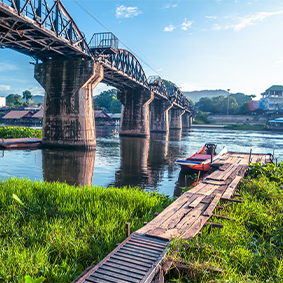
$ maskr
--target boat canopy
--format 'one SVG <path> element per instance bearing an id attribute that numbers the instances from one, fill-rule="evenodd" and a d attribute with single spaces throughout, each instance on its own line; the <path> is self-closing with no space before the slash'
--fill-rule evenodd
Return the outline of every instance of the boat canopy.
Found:
<path id="1" fill-rule="evenodd" d="M 273 120 L 267 121 L 270 123 L 283 123 L 283 116 L 282 118 L 278 118 Z"/>

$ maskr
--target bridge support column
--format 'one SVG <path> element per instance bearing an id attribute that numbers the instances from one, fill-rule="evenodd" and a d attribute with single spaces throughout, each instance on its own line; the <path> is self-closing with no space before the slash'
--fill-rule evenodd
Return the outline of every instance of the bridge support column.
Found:
<path id="1" fill-rule="evenodd" d="M 182 116 L 182 128 L 191 128 L 191 116 L 190 112 L 188 112 L 186 111 Z"/>
<path id="2" fill-rule="evenodd" d="M 182 116 L 185 112 L 185 110 L 175 109 L 171 109 L 170 114 L 171 117 L 170 122 L 170 129 L 178 129 L 182 130 Z"/>
<path id="3" fill-rule="evenodd" d="M 125 90 L 117 92 L 117 98 L 122 104 L 120 131 L 119 134 L 122 136 L 127 136 L 148 137 L 150 136 L 149 117 L 149 105 L 154 98 L 154 94 L 149 90 L 123 89 Z"/>
<path id="4" fill-rule="evenodd" d="M 150 125 L 150 131 L 153 132 L 168 132 L 169 130 L 169 120 L 168 113 L 169 111 L 172 107 L 173 106 L 169 101 L 163 100 L 154 99 L 152 103 L 150 105 L 151 118 Z"/>
<path id="5" fill-rule="evenodd" d="M 92 92 L 95 87 L 103 78 L 103 67 L 90 60 L 80 58 L 78 59 L 52 59 L 40 64 L 35 64 L 35 78 L 45 90 L 44 116 L 43 123 L 43 128 L 42 145 L 46 147 L 67 147 L 91 149 L 95 148 L 96 144 L 93 104 L 93 96 Z"/>

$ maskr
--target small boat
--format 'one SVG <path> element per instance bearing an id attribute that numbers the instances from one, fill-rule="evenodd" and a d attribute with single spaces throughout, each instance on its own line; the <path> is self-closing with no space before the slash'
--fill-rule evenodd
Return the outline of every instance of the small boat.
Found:
<path id="1" fill-rule="evenodd" d="M 15 138 L 11 139 L 2 139 L 0 146 L 3 148 L 9 149 L 16 148 L 35 148 L 40 146 L 42 139 L 40 138 Z"/>
<path id="2" fill-rule="evenodd" d="M 203 146 L 203 147 L 190 157 L 183 160 L 177 160 L 176 163 L 181 166 L 182 169 L 190 169 L 202 171 L 209 171 L 211 168 L 210 164 L 211 162 L 211 157 L 213 162 L 214 161 L 216 160 L 226 153 L 227 153 L 227 148 L 224 146 L 220 153 L 216 154 L 216 150 L 217 144 L 208 143 Z"/>

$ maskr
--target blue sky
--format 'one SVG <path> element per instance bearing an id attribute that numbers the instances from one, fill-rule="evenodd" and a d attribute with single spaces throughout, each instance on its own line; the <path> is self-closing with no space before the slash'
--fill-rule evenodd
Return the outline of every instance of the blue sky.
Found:
<path id="1" fill-rule="evenodd" d="M 145 71 L 147 76 L 158 74 L 163 78 L 172 81 L 184 91 L 188 91 L 208 89 L 230 89 L 231 93 L 240 92 L 247 94 L 256 94 L 259 98 L 261 93 L 274 84 L 283 84 L 283 0 L 182 0 L 176 1 L 150 0 L 121 1 L 103 0 L 105 1 L 61 0 L 81 30 L 85 33 L 88 42 L 91 38 L 93 33 L 111 31 L 120 39 L 120 48 L 129 49 L 139 60 Z M 33 61 L 28 56 L 6 49 L 0 49 L 0 95 L 7 95 L 12 92 L 20 94 L 27 89 L 31 90 L 32 94 L 45 94 L 43 90 L 33 77 L 33 65 L 28 63 Z M 104 89 L 104 85 L 98 85 L 95 94 Z M 102 26 L 96 20 L 104 24 Z"/>

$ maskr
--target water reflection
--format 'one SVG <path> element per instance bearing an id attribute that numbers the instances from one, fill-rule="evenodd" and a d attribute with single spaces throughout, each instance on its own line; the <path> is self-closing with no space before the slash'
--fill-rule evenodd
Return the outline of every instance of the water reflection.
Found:
<path id="1" fill-rule="evenodd" d="M 89 151 L 77 150 L 76 151 L 72 150 L 46 149 L 42 150 L 42 163 L 43 177 L 45 181 L 51 182 L 56 181 L 65 182 L 70 185 L 79 185 L 86 186 L 87 184 L 92 185 L 93 171 L 94 173 L 95 158 L 96 150 Z"/>

